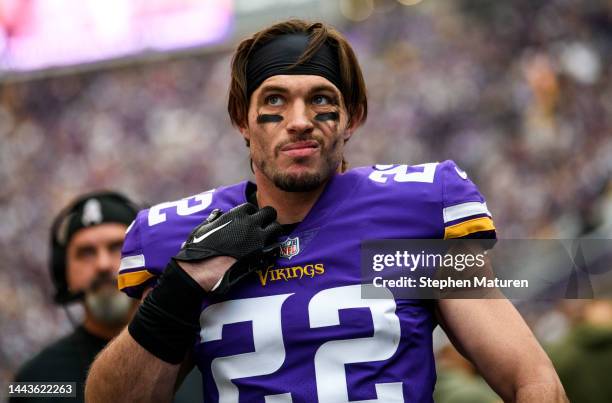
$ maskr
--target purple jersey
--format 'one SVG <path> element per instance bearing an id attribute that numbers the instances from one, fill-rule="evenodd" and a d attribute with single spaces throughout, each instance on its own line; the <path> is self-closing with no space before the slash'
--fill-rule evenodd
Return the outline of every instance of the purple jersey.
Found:
<path id="1" fill-rule="evenodd" d="M 360 243 L 364 240 L 412 238 L 427 239 L 462 237 L 481 232 L 494 233 L 494 226 L 483 198 L 475 186 L 452 161 L 414 166 L 388 165 L 354 169 L 334 176 L 307 216 L 283 241 L 280 257 L 274 265 L 259 271 L 239 284 L 221 301 L 204 301 L 200 318 L 201 331 L 193 352 L 203 377 L 205 402 L 405 402 L 432 402 L 435 374 L 431 335 L 436 323 L 431 300 L 361 299 Z M 246 202 L 246 181 L 235 185 L 216 189 L 174 202 L 163 203 L 141 212 L 127 233 L 119 276 L 119 287 L 132 297 L 139 297 L 145 287 L 152 286 L 193 228 L 204 220 L 213 208 L 225 210 Z"/>

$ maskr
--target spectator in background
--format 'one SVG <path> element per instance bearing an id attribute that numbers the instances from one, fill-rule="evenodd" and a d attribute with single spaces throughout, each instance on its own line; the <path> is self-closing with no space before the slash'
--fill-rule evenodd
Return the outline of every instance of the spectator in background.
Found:
<path id="1" fill-rule="evenodd" d="M 454 348 L 452 344 L 448 343 L 438 351 L 436 355 L 437 375 L 436 387 L 434 393 L 434 401 L 437 403 L 502 403 L 501 399 L 478 374 L 473 365 L 467 360 Z"/>
<path id="2" fill-rule="evenodd" d="M 548 353 L 557 370 L 570 401 L 584 403 L 605 403 L 612 402 L 612 384 L 609 377 L 612 372 L 612 300 L 604 299 L 600 300 L 589 300 L 580 305 L 577 323 L 563 339 L 549 348 Z"/>
<path id="3" fill-rule="evenodd" d="M 88 369 L 94 358 L 105 346 L 130 320 L 138 303 L 118 291 L 116 284 L 122 245 L 128 225 L 135 219 L 138 207 L 123 195 L 113 192 L 98 192 L 81 196 L 60 213 L 54 222 L 51 231 L 51 250 L 50 269 L 56 291 L 55 302 L 62 305 L 79 300 L 83 303 L 85 315 L 82 323 L 75 326 L 74 331 L 44 349 L 23 365 L 15 378 L 15 382 L 76 382 L 76 398 L 66 398 L 72 403 L 84 401 L 83 390 Z M 181 393 L 189 393 L 191 386 L 198 383 L 188 382 Z M 27 398 L 13 398 L 14 402 L 27 402 Z M 57 398 L 49 399 L 56 402 L 61 400 Z M 31 400 L 41 402 L 39 397 Z"/>
<path id="4" fill-rule="evenodd" d="M 55 220 L 51 230 L 51 247 L 50 270 L 56 290 L 54 299 L 56 303 L 64 305 L 72 301 L 83 300 L 85 315 L 83 323 L 75 327 L 73 332 L 47 347 L 23 365 L 16 377 L 16 382 L 49 381 L 76 382 L 77 401 L 84 401 L 83 386 L 89 366 L 99 351 L 122 329 L 132 316 L 136 304 L 116 291 L 116 273 L 119 266 L 121 249 L 127 227 L 135 218 L 138 208 L 129 200 L 120 194 L 109 192 L 100 192 L 82 196 L 61 212 Z M 23 402 L 23 397 L 17 400 Z"/>

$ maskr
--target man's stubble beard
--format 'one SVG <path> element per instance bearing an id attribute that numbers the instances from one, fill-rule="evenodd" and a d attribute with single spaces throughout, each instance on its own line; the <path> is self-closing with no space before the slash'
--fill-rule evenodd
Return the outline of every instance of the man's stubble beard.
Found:
<path id="1" fill-rule="evenodd" d="M 336 139 L 331 145 L 332 151 L 323 156 L 323 165 L 322 169 L 316 172 L 308 173 L 310 172 L 294 174 L 279 171 L 273 164 L 269 164 L 265 159 L 255 163 L 261 172 L 278 188 L 286 192 L 309 192 L 317 189 L 330 179 L 337 170 L 341 162 L 341 157 L 336 156 L 338 143 Z M 278 150 L 282 147 L 282 143 L 277 148 L 274 156 L 278 156 Z M 321 151 L 325 151 L 322 142 L 319 141 Z"/>
<path id="2" fill-rule="evenodd" d="M 134 304 L 133 300 L 117 289 L 116 280 L 107 273 L 102 273 L 95 278 L 85 292 L 84 302 L 86 309 L 92 317 L 99 323 L 112 327 L 121 327 L 129 322 Z"/>

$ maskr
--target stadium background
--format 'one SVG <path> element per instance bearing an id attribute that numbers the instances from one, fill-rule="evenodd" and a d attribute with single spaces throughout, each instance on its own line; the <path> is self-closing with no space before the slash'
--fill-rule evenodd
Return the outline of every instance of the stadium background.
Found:
<path id="1" fill-rule="evenodd" d="M 97 47 L 84 44 L 83 51 L 89 58 L 21 67 L 9 52 L 11 35 L 21 34 L 13 19 L 18 2 L 0 0 L 0 401 L 14 372 L 25 359 L 70 329 L 65 313 L 51 303 L 52 289 L 47 267 L 50 222 L 54 214 L 79 192 L 102 188 L 118 189 L 144 204 L 155 204 L 244 179 L 250 175 L 245 145 L 228 120 L 226 106 L 231 48 L 243 35 L 270 22 L 291 16 L 323 19 L 337 26 L 354 46 L 364 72 L 369 94 L 370 116 L 348 145 L 347 158 L 352 167 L 377 163 L 416 163 L 453 159 L 468 172 L 486 196 L 501 238 L 572 238 L 590 234 L 609 239 L 612 234 L 612 4 L 608 0 L 583 2 L 566 0 L 497 2 L 481 0 L 413 1 L 380 0 L 326 1 L 320 0 L 201 1 L 225 19 L 206 39 L 196 37 L 171 49 L 133 48 L 120 55 L 92 52 Z M 543 343 L 559 339 L 572 323 L 567 309 L 549 304 L 520 308 Z M 194 1 L 158 0 L 159 10 L 169 4 L 194 8 Z M 41 55 L 53 55 L 52 48 L 41 49 Z M 108 11 L 103 18 L 116 18 Z"/>

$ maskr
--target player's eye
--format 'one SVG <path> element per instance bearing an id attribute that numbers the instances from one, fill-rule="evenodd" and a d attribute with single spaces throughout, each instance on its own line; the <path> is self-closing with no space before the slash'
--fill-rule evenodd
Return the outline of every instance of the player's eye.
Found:
<path id="1" fill-rule="evenodd" d="M 284 104 L 284 100 L 281 96 L 277 95 L 270 95 L 265 98 L 265 101 L 264 101 L 266 105 L 275 106 L 279 106 Z"/>
<path id="2" fill-rule="evenodd" d="M 315 95 L 312 99 L 312 103 L 315 105 L 329 105 L 333 103 L 331 98 L 329 96 L 323 95 Z"/>

